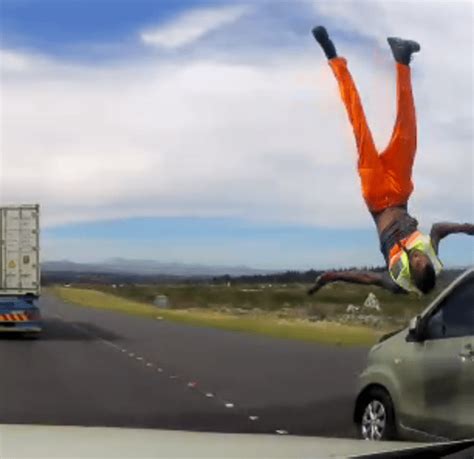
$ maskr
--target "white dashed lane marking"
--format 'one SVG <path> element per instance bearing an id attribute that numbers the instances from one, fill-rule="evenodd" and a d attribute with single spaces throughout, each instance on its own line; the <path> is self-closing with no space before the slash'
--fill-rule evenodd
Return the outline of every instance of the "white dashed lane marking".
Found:
<path id="1" fill-rule="evenodd" d="M 123 353 L 127 353 L 130 358 L 135 357 L 136 361 L 141 361 L 147 367 L 154 367 L 154 363 L 146 361 L 143 357 L 131 352 L 125 348 L 121 348 L 114 343 L 96 335 L 76 324 L 68 323 L 74 328 L 84 333 L 97 339 L 104 344 L 117 350 Z M 229 401 L 222 399 L 212 392 L 204 392 L 198 389 L 198 383 L 195 381 L 187 381 L 187 387 L 194 390 L 207 398 L 214 398 L 226 408 L 230 409 L 235 408 L 235 404 Z M 184 380 L 183 379 L 174 374 L 170 374 L 168 379 L 175 380 L 180 383 Z M 261 418 L 256 415 L 247 415 L 247 419 L 253 422 L 257 421 Z M 274 432 L 279 435 L 287 435 L 289 432 L 283 429 L 278 429 Z M 165 371 L 160 367 L 156 368 L 157 373 L 162 373 Z M 64 320 L 62 316 L 58 314 L 54 314 L 57 318 Z M 162 318 L 157 317 L 158 320 L 162 320 Z"/>

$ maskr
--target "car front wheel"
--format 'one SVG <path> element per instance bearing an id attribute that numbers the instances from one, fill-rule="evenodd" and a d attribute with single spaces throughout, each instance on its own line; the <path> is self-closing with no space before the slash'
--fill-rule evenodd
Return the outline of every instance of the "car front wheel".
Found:
<path id="1" fill-rule="evenodd" d="M 365 399 L 362 410 L 362 414 L 359 426 L 359 431 L 361 438 L 368 440 L 392 440 L 396 438 L 396 431 L 394 411 L 392 402 L 389 395 L 384 390 L 377 388 L 370 390 Z"/>

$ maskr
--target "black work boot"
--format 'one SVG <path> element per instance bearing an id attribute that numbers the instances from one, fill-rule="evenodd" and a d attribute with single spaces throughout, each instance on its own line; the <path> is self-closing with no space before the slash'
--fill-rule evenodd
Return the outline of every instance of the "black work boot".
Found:
<path id="1" fill-rule="evenodd" d="M 330 39 L 326 30 L 323 26 L 316 26 L 312 31 L 313 36 L 322 48 L 328 60 L 338 56 L 337 55 L 336 50 L 334 45 L 331 39 Z"/>
<path id="2" fill-rule="evenodd" d="M 399 64 L 409 65 L 413 53 L 420 51 L 420 46 L 417 42 L 410 40 L 405 40 L 400 38 L 394 37 L 388 37 L 387 40 L 391 48 L 393 56 L 396 62 L 401 63 Z"/>

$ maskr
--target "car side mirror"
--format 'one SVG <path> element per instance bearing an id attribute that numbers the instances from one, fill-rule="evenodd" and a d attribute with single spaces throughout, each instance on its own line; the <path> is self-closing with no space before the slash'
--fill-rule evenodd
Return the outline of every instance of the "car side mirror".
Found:
<path id="1" fill-rule="evenodd" d="M 418 315 L 410 320 L 409 325 L 409 337 L 413 341 L 423 341 L 423 329 L 421 317 Z"/>

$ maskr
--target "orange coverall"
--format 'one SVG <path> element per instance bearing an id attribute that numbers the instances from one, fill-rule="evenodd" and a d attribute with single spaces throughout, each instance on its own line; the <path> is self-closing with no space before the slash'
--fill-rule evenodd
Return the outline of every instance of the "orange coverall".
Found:
<path id="1" fill-rule="evenodd" d="M 416 116 L 411 84 L 410 66 L 396 63 L 397 73 L 397 117 L 390 142 L 386 149 L 379 154 L 375 146 L 356 87 L 347 66 L 346 58 L 336 57 L 328 61 L 338 82 L 341 96 L 346 108 L 355 136 L 358 152 L 358 171 L 360 176 L 363 196 L 370 211 L 376 213 L 393 206 L 406 205 L 413 190 L 412 175 L 412 170 L 416 149 Z"/>

